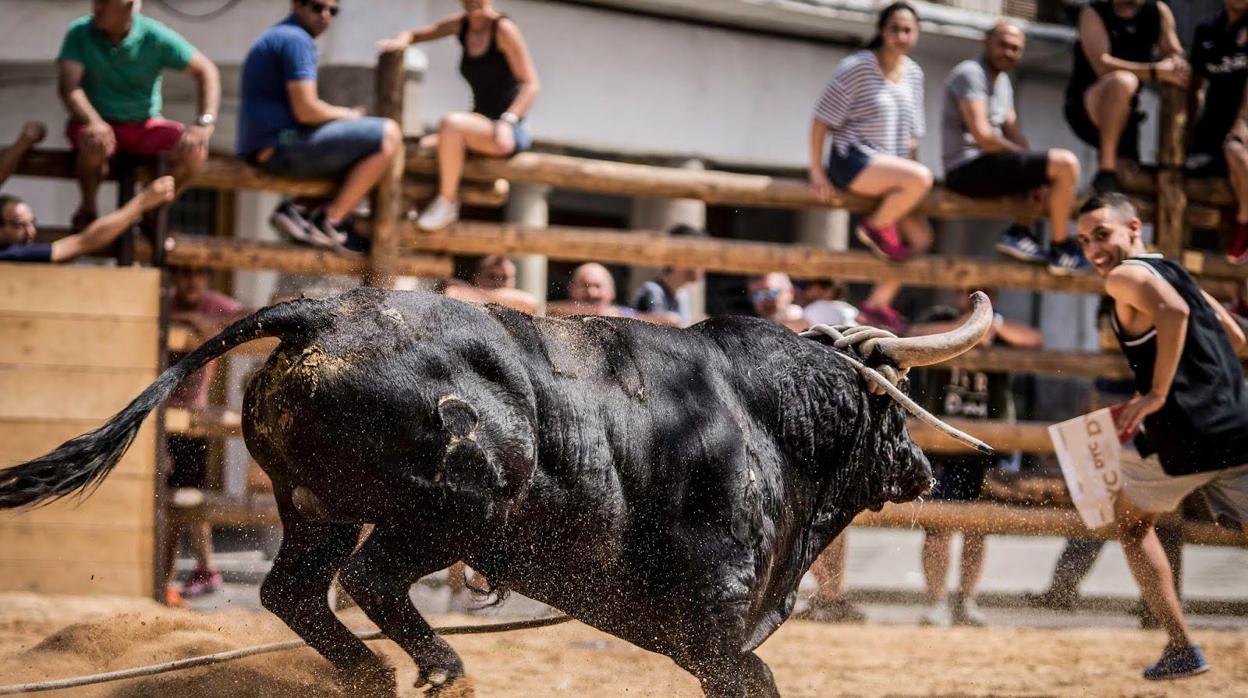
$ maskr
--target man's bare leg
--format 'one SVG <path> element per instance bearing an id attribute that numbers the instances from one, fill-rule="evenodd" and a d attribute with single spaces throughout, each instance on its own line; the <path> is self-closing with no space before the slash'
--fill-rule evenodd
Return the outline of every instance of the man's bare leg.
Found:
<path id="1" fill-rule="evenodd" d="M 1133 74 L 1126 71 L 1113 71 L 1103 76 L 1084 92 L 1085 108 L 1090 119 L 1097 128 L 1100 136 L 1099 159 L 1099 169 L 1103 171 L 1116 171 L 1118 145 L 1131 113 L 1132 98 L 1139 88 L 1139 79 Z"/>
<path id="2" fill-rule="evenodd" d="M 1183 648 L 1192 645 L 1189 632 L 1175 586 L 1172 569 L 1155 531 L 1155 523 L 1158 515 L 1138 509 L 1124 495 L 1120 495 L 1115 506 L 1115 512 L 1119 539 L 1132 574 L 1150 611 L 1169 636 L 1169 645 L 1173 648 Z"/>

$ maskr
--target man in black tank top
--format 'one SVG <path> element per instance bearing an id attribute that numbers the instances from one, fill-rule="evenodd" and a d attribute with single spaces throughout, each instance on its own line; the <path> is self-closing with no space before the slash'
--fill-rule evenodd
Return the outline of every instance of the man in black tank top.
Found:
<path id="1" fill-rule="evenodd" d="M 1140 453 L 1124 449 L 1121 466 L 1122 487 L 1115 509 L 1119 538 L 1133 575 L 1149 608 L 1170 636 L 1162 658 L 1143 672 L 1147 679 L 1169 679 L 1201 673 L 1209 668 L 1198 646 L 1191 643 L 1170 567 L 1153 527 L 1159 515 L 1175 510 L 1184 497 L 1199 489 L 1220 521 L 1242 527 L 1248 522 L 1248 390 L 1236 351 L 1245 344 L 1245 335 L 1227 311 L 1198 287 L 1194 279 L 1177 263 L 1148 253 L 1140 237 L 1141 223 L 1130 201 L 1119 193 L 1092 197 L 1079 211 L 1078 232 L 1085 254 L 1105 280 L 1114 332 L 1134 373 L 1136 395 L 1114 419 L 1122 441 L 1134 438 Z"/>
<path id="2" fill-rule="evenodd" d="M 1082 140 L 1099 150 L 1098 170 L 1091 184 L 1097 192 L 1122 191 L 1116 175 L 1119 158 L 1138 161 L 1138 128 L 1143 116 L 1138 111 L 1138 92 L 1142 82 L 1148 80 L 1165 82 L 1186 88 L 1191 72 L 1176 32 L 1174 18 L 1168 6 L 1156 0 L 1094 0 L 1081 10 L 1078 22 L 1078 39 L 1070 82 L 1067 89 L 1064 112 L 1072 131 Z"/>

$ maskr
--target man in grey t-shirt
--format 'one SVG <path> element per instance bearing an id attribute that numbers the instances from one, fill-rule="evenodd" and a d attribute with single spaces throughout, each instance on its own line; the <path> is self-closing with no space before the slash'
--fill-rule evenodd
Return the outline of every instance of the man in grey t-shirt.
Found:
<path id="1" fill-rule="evenodd" d="M 1080 173 L 1078 158 L 1067 149 L 1050 149 L 1046 152 L 1028 151 L 1026 140 L 1018 125 L 1011 82 L 1007 73 L 1017 65 L 1024 51 L 1025 36 L 1019 27 L 1003 19 L 985 35 L 983 56 L 957 64 L 946 81 L 941 121 L 943 162 L 946 188 L 965 196 L 983 198 L 1030 194 L 1047 187 L 1052 240 L 1047 253 L 1033 235 L 1031 219 L 1017 222 L 1006 231 L 996 246 L 999 252 L 1023 261 L 1047 264 L 1051 273 L 1064 275 L 1087 270 L 1088 264 L 1075 240 L 1068 235 L 1069 217 Z"/>

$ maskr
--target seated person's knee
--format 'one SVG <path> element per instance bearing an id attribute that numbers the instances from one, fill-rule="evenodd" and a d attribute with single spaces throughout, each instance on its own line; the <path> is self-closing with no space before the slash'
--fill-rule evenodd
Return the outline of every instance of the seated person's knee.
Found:
<path id="1" fill-rule="evenodd" d="M 440 122 L 440 132 L 455 131 L 462 131 L 464 124 L 466 115 L 460 112 L 452 112 L 443 116 Z"/>
<path id="2" fill-rule="evenodd" d="M 388 154 L 394 154 L 402 144 L 403 134 L 397 122 L 392 119 L 387 118 L 384 120 L 383 131 L 382 151 Z"/>
<path id="3" fill-rule="evenodd" d="M 1054 180 L 1068 181 L 1077 181 L 1080 171 L 1080 164 L 1076 155 L 1068 149 L 1050 149 L 1048 153 L 1048 160 L 1050 167 L 1050 172 Z"/>
<path id="4" fill-rule="evenodd" d="M 1228 137 L 1224 142 L 1223 147 L 1223 151 L 1225 158 L 1229 161 L 1237 161 L 1243 163 L 1248 162 L 1248 147 L 1240 140 Z"/>
<path id="5" fill-rule="evenodd" d="M 1116 91 L 1134 94 L 1138 89 L 1140 85 L 1140 81 L 1138 77 L 1129 71 L 1121 70 L 1117 70 L 1110 73 L 1105 76 L 1109 81 L 1112 87 L 1116 88 Z"/>
<path id="6" fill-rule="evenodd" d="M 913 186 L 920 189 L 925 192 L 931 189 L 934 183 L 934 176 L 930 169 L 921 165 L 917 165 L 912 174 Z"/>

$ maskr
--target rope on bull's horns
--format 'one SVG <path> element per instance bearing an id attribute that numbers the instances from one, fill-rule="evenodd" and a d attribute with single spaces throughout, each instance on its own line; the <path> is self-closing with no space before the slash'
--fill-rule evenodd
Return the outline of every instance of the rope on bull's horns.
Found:
<path id="1" fill-rule="evenodd" d="M 880 388 L 897 402 L 908 412 L 930 427 L 985 454 L 991 454 L 995 451 L 984 442 L 954 427 L 943 422 L 913 401 L 910 397 L 897 388 L 894 382 L 880 372 L 867 366 L 847 351 L 834 348 L 833 353 L 843 358 L 856 368 L 868 381 Z M 819 334 L 827 336 L 836 341 L 842 340 L 843 336 L 839 329 L 826 325 L 815 325 L 800 335 L 809 337 Z M 896 369 L 885 366 L 891 373 Z"/>
<path id="2" fill-rule="evenodd" d="M 0 695 L 12 695 L 65 689 L 154 675 L 231 661 L 261 654 L 297 649 L 306 646 L 306 641 L 296 639 L 171 661 L 159 664 L 65 679 L 42 682 L 0 686 Z M 572 620 L 571 616 L 561 615 L 545 618 L 477 625 L 448 626 L 433 629 L 439 635 L 479 634 L 541 628 L 559 624 Z M 358 639 L 365 642 L 388 638 L 380 631 L 361 631 L 354 634 Z"/>

